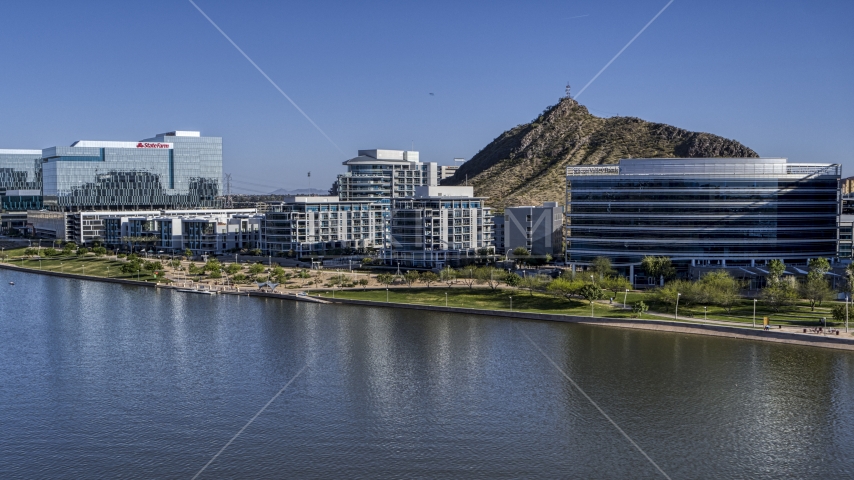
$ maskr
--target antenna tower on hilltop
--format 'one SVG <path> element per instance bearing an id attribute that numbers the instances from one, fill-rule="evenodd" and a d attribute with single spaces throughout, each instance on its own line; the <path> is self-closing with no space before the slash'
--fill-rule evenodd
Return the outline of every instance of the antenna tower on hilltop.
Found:
<path id="1" fill-rule="evenodd" d="M 570 91 L 570 85 L 568 81 L 565 88 L 565 97 L 567 98 L 571 98 Z"/>

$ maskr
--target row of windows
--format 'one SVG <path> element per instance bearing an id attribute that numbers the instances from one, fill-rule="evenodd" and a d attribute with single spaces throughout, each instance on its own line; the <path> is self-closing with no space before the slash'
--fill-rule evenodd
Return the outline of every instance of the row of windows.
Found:
<path id="1" fill-rule="evenodd" d="M 629 244 L 644 240 L 657 240 L 665 242 L 681 239 L 690 239 L 700 241 L 721 241 L 743 239 L 747 240 L 760 239 L 828 239 L 836 237 L 836 225 L 823 229 L 818 228 L 797 230 L 757 229 L 719 229 L 697 230 L 652 229 L 636 230 L 604 230 L 598 229 L 572 228 L 568 233 L 572 239 L 589 238 L 604 241 L 614 240 Z"/>
<path id="2" fill-rule="evenodd" d="M 816 214 L 835 214 L 837 210 L 837 203 L 823 204 L 809 204 L 805 202 L 798 204 L 762 204 L 754 205 L 698 204 L 689 206 L 676 204 L 667 205 L 657 204 L 610 204 L 578 205 L 572 204 L 568 210 L 570 214 L 623 214 L 676 215 L 698 214 L 703 215 L 761 215 L 772 216 L 777 214 L 792 215 L 796 214 L 808 216 Z"/>
<path id="3" fill-rule="evenodd" d="M 613 258 L 623 258 L 631 262 L 639 262 L 643 256 L 649 255 L 674 257 L 699 258 L 713 256 L 738 257 L 744 258 L 759 257 L 782 258 L 790 257 L 803 258 L 822 256 L 829 257 L 836 256 L 836 242 L 820 241 L 815 242 L 797 241 L 789 243 L 778 242 L 733 244 L 709 243 L 663 244 L 659 242 L 633 245 L 629 250 L 621 243 L 571 240 L 567 242 L 568 256 L 571 261 L 589 261 L 599 256 L 606 255 Z"/>
<path id="4" fill-rule="evenodd" d="M 571 177 L 567 179 L 567 186 L 569 190 L 575 189 L 592 190 L 619 189 L 690 189 L 694 190 L 705 189 L 711 190 L 725 188 L 750 189 L 758 188 L 769 189 L 805 188 L 835 190 L 839 180 L 835 177 L 802 178 L 790 179 L 785 178 L 771 179 L 717 179 L 695 178 L 643 178 L 628 176 L 616 176 L 612 178 L 597 178 Z"/>
<path id="5" fill-rule="evenodd" d="M 777 201 L 781 202 L 804 201 L 835 202 L 837 197 L 836 191 L 799 191 L 783 193 L 775 192 L 762 193 L 758 192 L 726 193 L 678 192 L 645 193 L 605 191 L 586 193 L 573 192 L 569 198 L 573 205 L 579 202 L 647 202 L 670 201 L 705 202 L 752 202 L 756 201 L 767 202 Z"/>
<path id="6" fill-rule="evenodd" d="M 733 217 L 728 215 L 714 216 L 628 216 L 620 217 L 605 215 L 571 215 L 567 220 L 567 228 L 602 226 L 618 228 L 627 227 L 635 227 L 694 228 L 805 228 L 805 216 L 757 216 L 749 215 Z M 823 227 L 831 226 L 836 224 L 837 215 L 809 215 L 809 229 L 814 226 Z"/>

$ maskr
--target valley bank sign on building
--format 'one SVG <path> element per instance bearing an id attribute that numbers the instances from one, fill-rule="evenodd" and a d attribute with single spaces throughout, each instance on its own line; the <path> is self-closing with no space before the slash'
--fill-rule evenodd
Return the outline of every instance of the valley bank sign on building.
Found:
<path id="1" fill-rule="evenodd" d="M 218 137 L 202 137 L 198 131 L 172 131 L 139 141 L 125 142 L 80 140 L 67 147 L 53 147 L 42 150 L 43 202 L 47 209 L 56 211 L 117 210 L 138 208 L 163 209 L 210 207 L 218 206 L 216 198 L 221 192 L 222 164 L 222 139 Z"/>

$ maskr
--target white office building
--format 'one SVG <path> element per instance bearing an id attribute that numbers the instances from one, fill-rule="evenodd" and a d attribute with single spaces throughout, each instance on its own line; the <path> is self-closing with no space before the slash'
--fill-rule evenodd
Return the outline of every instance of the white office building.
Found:
<path id="1" fill-rule="evenodd" d="M 459 165 L 443 165 L 438 167 L 439 169 L 439 181 L 449 178 L 453 176 L 460 167 Z"/>

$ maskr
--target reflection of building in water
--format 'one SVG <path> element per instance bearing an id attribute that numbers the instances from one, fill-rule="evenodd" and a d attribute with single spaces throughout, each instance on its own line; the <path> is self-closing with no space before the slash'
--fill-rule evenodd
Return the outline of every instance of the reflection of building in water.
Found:
<path id="1" fill-rule="evenodd" d="M 68 147 L 53 147 L 42 150 L 43 172 L 43 200 L 46 208 L 55 211 L 159 209 L 217 207 L 222 173 L 222 140 L 218 137 L 202 137 L 199 132 L 173 131 L 138 142 L 79 141 Z"/>

